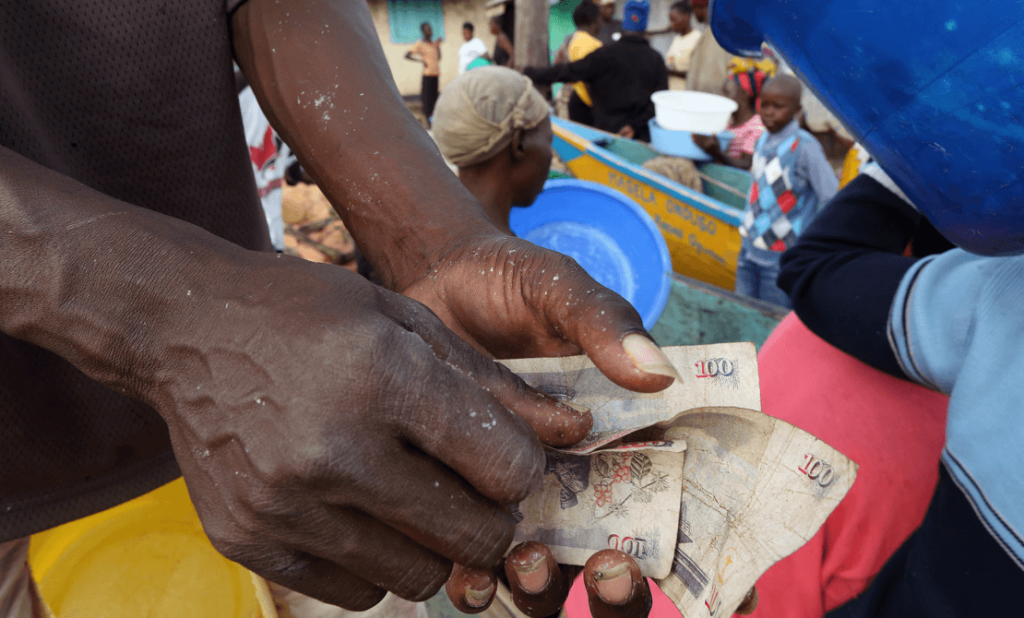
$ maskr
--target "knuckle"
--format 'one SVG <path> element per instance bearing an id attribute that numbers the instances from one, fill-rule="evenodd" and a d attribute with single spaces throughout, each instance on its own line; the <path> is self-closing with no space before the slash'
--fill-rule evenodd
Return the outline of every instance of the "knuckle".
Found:
<path id="1" fill-rule="evenodd" d="M 455 546 L 459 548 L 461 555 L 457 557 L 459 563 L 469 567 L 480 568 L 490 568 L 494 566 L 510 546 L 512 542 L 515 530 L 514 523 L 500 511 L 495 510 L 489 518 L 482 522 L 477 520 L 459 527 L 454 537 L 456 541 Z"/>
<path id="2" fill-rule="evenodd" d="M 263 555 L 266 549 L 265 547 L 256 547 L 253 543 L 241 539 L 237 533 L 219 530 L 207 530 L 207 535 L 214 548 L 222 555 L 231 561 L 251 567 L 255 566 L 257 557 Z"/>
<path id="3" fill-rule="evenodd" d="M 386 591 L 378 588 L 361 587 L 357 590 L 353 590 L 349 589 L 345 590 L 345 598 L 338 605 L 348 610 L 360 612 L 370 610 L 382 601 L 386 595 Z"/>
<path id="4" fill-rule="evenodd" d="M 408 569 L 390 589 L 403 598 L 414 602 L 424 601 L 434 596 L 446 582 L 451 572 L 452 564 L 446 561 L 428 560 L 422 560 L 410 565 Z"/>
<path id="5" fill-rule="evenodd" d="M 545 455 L 536 436 L 530 436 L 530 441 L 526 444 L 509 436 L 495 449 L 495 454 L 486 464 L 483 477 L 488 480 L 488 496 L 502 504 L 517 503 L 525 499 L 541 476 L 545 465 Z"/>

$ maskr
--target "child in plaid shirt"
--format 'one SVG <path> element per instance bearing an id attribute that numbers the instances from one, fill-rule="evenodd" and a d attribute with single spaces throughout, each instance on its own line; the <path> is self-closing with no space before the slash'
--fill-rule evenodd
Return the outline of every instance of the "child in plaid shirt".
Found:
<path id="1" fill-rule="evenodd" d="M 790 308 L 789 298 L 776 284 L 782 252 L 793 245 L 800 233 L 838 190 L 838 179 L 827 160 L 819 143 L 811 134 L 800 128 L 796 117 L 800 110 L 801 83 L 793 76 L 783 75 L 774 78 L 765 85 L 762 92 L 760 114 L 766 129 L 756 143 L 751 170 L 754 180 L 751 187 L 746 212 L 739 230 L 743 239 L 736 272 L 736 292 Z"/>

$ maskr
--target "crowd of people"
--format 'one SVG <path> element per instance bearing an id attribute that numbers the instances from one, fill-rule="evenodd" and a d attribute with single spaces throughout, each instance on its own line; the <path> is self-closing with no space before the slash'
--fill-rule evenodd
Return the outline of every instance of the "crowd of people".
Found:
<path id="1" fill-rule="evenodd" d="M 641 392 L 661 391 L 679 377 L 631 307 L 566 258 L 514 238 L 508 213 L 537 199 L 552 162 L 550 106 L 534 85 L 570 83 L 569 118 L 624 137 L 647 141 L 653 92 L 677 87 L 718 93 L 736 102 L 726 149 L 711 137 L 693 136 L 711 160 L 751 172 L 736 276 L 738 293 L 794 309 L 760 354 L 763 410 L 804 428 L 862 463 L 858 483 L 815 539 L 762 577 L 760 616 L 850 617 L 1014 615 L 1024 580 L 1020 476 L 1012 472 L 1022 435 L 1015 375 L 1020 257 L 980 257 L 952 247 L 874 162 L 842 190 L 817 138 L 800 124 L 805 87 L 773 60 L 742 60 L 725 53 L 708 28 L 708 0 L 681 0 L 668 9 L 674 39 L 664 57 L 647 42 L 648 1 L 582 0 L 555 66 L 511 68 L 515 50 L 498 17 L 487 24 L 497 41 L 491 52 L 466 22 L 456 78 L 440 89 L 441 41 L 427 24 L 406 58 L 423 64 L 421 100 L 433 141 L 397 95 L 364 3 L 340 10 L 331 0 L 308 0 L 301 13 L 276 0 L 190 1 L 171 14 L 143 0 L 110 0 L 88 9 L 71 0 L 15 1 L 0 6 L 0 321 L 0 618 L 41 618 L 46 614 L 27 565 L 29 535 L 129 500 L 182 474 L 208 537 L 220 552 L 273 582 L 281 603 L 409 616 L 443 585 L 457 610 L 485 612 L 501 584 L 532 618 L 551 616 L 570 599 L 571 617 L 634 618 L 676 616 L 627 555 L 609 550 L 595 554 L 577 576 L 537 542 L 509 548 L 513 524 L 502 506 L 521 500 L 543 472 L 544 448 L 572 445 L 588 433 L 591 415 L 535 391 L 491 359 L 586 353 L 614 383 Z M 373 277 L 285 255 L 288 237 L 280 196 L 287 183 L 313 183 Z M 55 18 L 22 29 L 43 3 Z M 336 66 L 348 67 L 343 87 L 336 82 Z M 351 112 L 363 123 L 338 122 Z"/>

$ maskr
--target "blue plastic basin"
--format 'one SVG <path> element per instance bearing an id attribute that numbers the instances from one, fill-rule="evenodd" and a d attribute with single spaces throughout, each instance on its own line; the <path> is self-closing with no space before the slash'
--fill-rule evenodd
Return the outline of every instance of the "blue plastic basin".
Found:
<path id="1" fill-rule="evenodd" d="M 649 127 L 651 138 L 651 147 L 660 153 L 671 156 L 682 157 L 697 161 L 711 161 L 712 157 L 693 142 L 691 133 L 686 131 L 678 131 L 665 129 L 660 126 L 655 118 L 650 118 Z M 716 136 L 722 151 L 726 151 L 734 136 L 731 131 L 724 131 Z"/>
<path id="2" fill-rule="evenodd" d="M 992 256 L 1024 252 L 1024 186 L 1020 183 L 1024 166 L 1024 20 L 1024 1 L 997 2 L 857 0 L 712 0 L 710 22 L 717 40 L 727 50 L 744 55 L 758 55 L 762 39 L 775 49 L 861 142 L 929 220 L 949 239 L 969 251 Z"/>
<path id="3" fill-rule="evenodd" d="M 598 282 L 620 294 L 636 308 L 646 328 L 652 328 L 663 311 L 669 295 L 672 267 L 666 242 L 648 214 L 628 197 L 614 190 L 592 182 L 574 179 L 547 180 L 544 190 L 531 207 L 513 209 L 510 218 L 511 229 L 518 236 L 533 243 L 572 257 Z"/>

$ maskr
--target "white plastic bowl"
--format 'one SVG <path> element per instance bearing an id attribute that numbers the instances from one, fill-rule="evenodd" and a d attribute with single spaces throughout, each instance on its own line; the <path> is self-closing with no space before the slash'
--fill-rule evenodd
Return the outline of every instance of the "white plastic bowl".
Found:
<path id="1" fill-rule="evenodd" d="M 658 123 L 663 129 L 710 135 L 715 135 L 725 130 L 732 114 L 739 107 L 736 102 L 723 96 L 700 92 L 682 91 L 659 91 L 652 94 L 651 98 L 655 106 L 655 115 Z"/>

